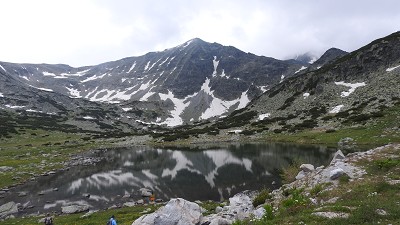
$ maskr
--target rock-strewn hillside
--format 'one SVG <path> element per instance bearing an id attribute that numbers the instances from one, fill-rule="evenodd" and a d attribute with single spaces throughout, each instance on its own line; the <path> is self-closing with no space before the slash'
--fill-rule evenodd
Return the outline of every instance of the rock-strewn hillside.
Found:
<path id="1" fill-rule="evenodd" d="M 258 133 L 264 131 L 273 131 L 277 133 L 293 133 L 312 128 L 320 130 L 332 130 L 359 125 L 367 124 L 385 115 L 385 111 L 392 109 L 400 103 L 400 32 L 398 32 L 377 40 L 362 48 L 337 59 L 331 63 L 329 63 L 314 71 L 310 71 L 288 79 L 281 83 L 274 86 L 260 97 L 253 100 L 245 109 L 235 112 L 230 116 L 216 123 L 215 127 L 246 130 L 247 133 Z M 390 129 L 394 129 L 390 124 L 386 124 Z"/>

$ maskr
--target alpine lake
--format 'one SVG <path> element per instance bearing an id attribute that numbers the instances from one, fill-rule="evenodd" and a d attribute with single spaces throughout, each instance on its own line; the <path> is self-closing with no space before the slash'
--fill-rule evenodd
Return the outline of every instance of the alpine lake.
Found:
<path id="1" fill-rule="evenodd" d="M 156 199 L 167 201 L 172 198 L 180 197 L 192 201 L 198 200 L 203 201 L 207 200 L 220 201 L 226 200 L 237 193 L 246 190 L 258 190 L 265 188 L 272 190 L 281 187 L 280 171 L 296 160 L 316 166 L 327 165 L 337 149 L 324 146 L 277 143 L 259 143 L 257 144 L 232 144 L 220 145 L 198 149 L 177 149 L 169 148 L 163 149 L 146 146 L 140 146 L 94 151 L 91 157 L 102 159 L 95 164 L 74 166 L 47 176 L 43 176 L 11 189 L 7 195 L 0 200 L 1 204 L 12 201 L 28 206 L 20 215 L 50 212 L 61 212 L 61 207 L 67 205 L 87 205 L 92 209 L 106 209 L 110 207 L 120 206 L 126 202 L 133 202 L 142 199 L 140 188 L 146 188 L 153 191 Z"/>

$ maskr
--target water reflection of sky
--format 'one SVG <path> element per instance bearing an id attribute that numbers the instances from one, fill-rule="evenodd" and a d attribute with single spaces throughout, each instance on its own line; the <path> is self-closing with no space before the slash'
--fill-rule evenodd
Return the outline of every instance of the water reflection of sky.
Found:
<path id="1" fill-rule="evenodd" d="M 248 185 L 253 184 L 258 181 L 277 180 L 277 164 L 289 163 L 285 153 L 288 148 L 286 146 L 282 152 L 264 150 L 260 149 L 248 155 L 243 153 L 237 154 L 233 151 L 225 149 L 218 149 L 202 151 L 185 151 L 153 149 L 147 149 L 116 151 L 106 157 L 111 159 L 115 166 L 111 166 L 112 169 L 95 173 L 89 176 L 76 179 L 69 183 L 68 192 L 72 194 L 82 192 L 88 192 L 109 191 L 110 189 L 123 191 L 125 193 L 144 187 L 154 190 L 166 198 L 173 197 L 173 190 L 168 185 L 176 183 L 174 188 L 191 188 L 195 190 L 197 188 L 188 186 L 194 179 L 202 183 L 202 188 L 206 182 L 208 191 L 212 191 L 218 193 L 220 199 L 223 199 L 227 194 L 231 194 L 233 190 L 241 187 L 254 188 Z M 306 158 L 310 159 L 315 155 L 315 151 L 309 151 Z M 189 194 L 193 191 L 183 190 L 179 192 Z M 255 172 L 253 168 L 255 162 L 257 164 Z M 321 153 L 321 148 L 316 151 Z M 289 156 L 294 151 L 289 151 Z M 239 176 L 231 176 L 235 174 Z M 267 186 L 271 184 L 263 184 Z"/>

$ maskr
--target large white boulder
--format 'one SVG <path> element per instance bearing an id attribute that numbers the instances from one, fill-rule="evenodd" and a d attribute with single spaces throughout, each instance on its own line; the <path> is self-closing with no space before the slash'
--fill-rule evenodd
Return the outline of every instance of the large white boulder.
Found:
<path id="1" fill-rule="evenodd" d="M 132 223 L 132 225 L 170 225 L 168 224 L 175 225 L 195 225 L 199 223 L 202 218 L 201 209 L 199 205 L 195 203 L 185 200 L 181 198 L 175 198 L 177 199 L 172 199 L 163 207 L 162 207 L 155 212 L 154 213 L 142 216 Z"/>

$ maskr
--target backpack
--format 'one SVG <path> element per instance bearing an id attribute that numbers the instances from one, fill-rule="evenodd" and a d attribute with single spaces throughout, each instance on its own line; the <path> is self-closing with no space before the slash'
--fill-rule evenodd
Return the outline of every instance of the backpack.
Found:
<path id="1" fill-rule="evenodd" d="M 44 224 L 47 225 L 53 225 L 53 222 L 51 217 L 46 217 L 44 221 Z"/>

